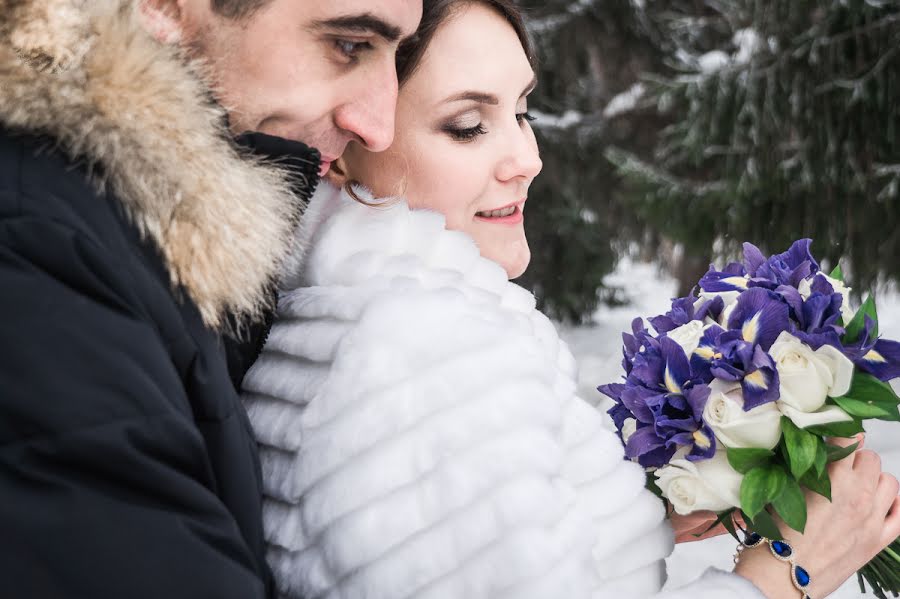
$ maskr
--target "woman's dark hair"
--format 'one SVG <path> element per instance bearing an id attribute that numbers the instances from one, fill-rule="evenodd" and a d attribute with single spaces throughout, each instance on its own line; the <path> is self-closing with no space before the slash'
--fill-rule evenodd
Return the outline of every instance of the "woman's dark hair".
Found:
<path id="1" fill-rule="evenodd" d="M 416 33 L 402 44 L 397 52 L 396 65 L 399 83 L 401 87 L 416 71 L 437 29 L 457 11 L 468 5 L 481 4 L 494 10 L 506 19 L 515 31 L 530 63 L 534 69 L 536 64 L 532 45 L 521 10 L 513 0 L 424 0 L 422 18 Z"/>

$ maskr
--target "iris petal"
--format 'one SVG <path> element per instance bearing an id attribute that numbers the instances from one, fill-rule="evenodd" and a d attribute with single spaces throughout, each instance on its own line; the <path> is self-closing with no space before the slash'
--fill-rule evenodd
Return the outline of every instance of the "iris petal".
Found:
<path id="1" fill-rule="evenodd" d="M 879 339 L 875 344 L 857 363 L 861 370 L 868 372 L 883 382 L 887 382 L 900 377 L 900 342 Z"/>

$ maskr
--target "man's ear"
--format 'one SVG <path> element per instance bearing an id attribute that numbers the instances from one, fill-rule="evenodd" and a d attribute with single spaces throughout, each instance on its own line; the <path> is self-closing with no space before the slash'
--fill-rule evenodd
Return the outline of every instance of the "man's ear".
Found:
<path id="1" fill-rule="evenodd" d="M 182 0 L 140 0 L 138 10 L 143 27 L 159 42 L 165 44 L 181 44 L 183 29 L 183 11 Z"/>

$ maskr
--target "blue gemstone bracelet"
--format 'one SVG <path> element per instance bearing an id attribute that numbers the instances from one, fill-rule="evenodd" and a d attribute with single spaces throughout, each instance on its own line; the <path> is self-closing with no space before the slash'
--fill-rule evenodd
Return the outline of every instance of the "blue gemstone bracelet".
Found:
<path id="1" fill-rule="evenodd" d="M 766 542 L 771 552 L 776 559 L 790 564 L 790 573 L 793 584 L 801 593 L 801 599 L 811 599 L 807 593 L 807 589 L 811 581 L 811 577 L 806 570 L 794 562 L 794 551 L 790 544 L 783 540 L 771 540 L 753 532 L 748 532 L 743 542 L 737 547 L 737 551 L 734 557 L 734 564 L 738 563 L 742 552 L 746 549 L 757 547 Z"/>

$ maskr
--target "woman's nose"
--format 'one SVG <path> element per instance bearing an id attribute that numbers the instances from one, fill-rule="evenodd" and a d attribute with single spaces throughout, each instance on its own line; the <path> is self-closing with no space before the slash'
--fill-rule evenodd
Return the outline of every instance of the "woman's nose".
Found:
<path id="1" fill-rule="evenodd" d="M 502 159 L 498 169 L 498 178 L 503 181 L 521 178 L 532 180 L 541 172 L 543 166 L 536 140 L 531 132 L 524 132 L 520 129 L 516 132 L 515 139 L 508 144 L 506 150 L 506 156 Z"/>

